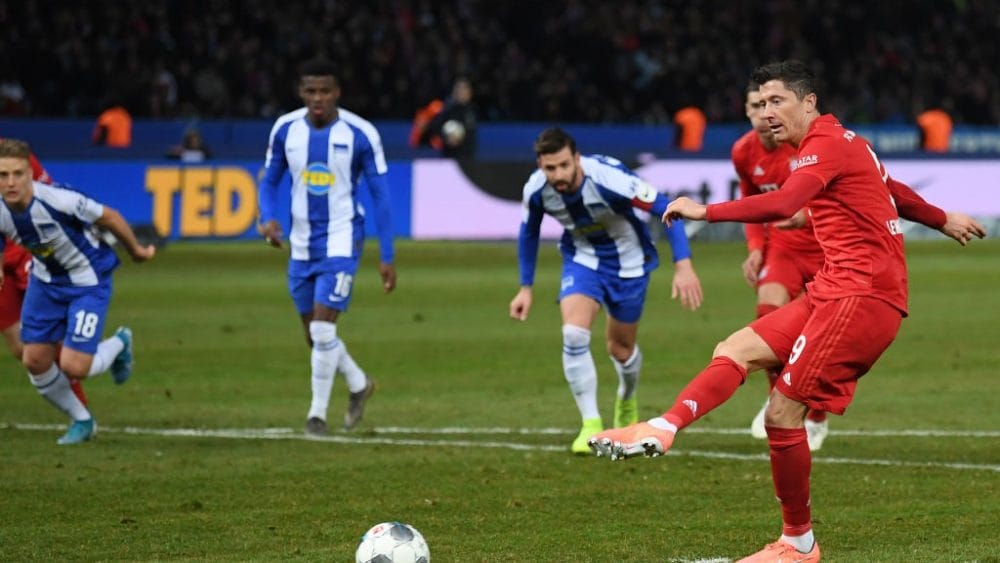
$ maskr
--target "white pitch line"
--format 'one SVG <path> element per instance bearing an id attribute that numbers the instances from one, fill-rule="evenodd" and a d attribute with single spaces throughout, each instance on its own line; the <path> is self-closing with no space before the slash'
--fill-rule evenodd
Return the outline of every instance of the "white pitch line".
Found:
<path id="1" fill-rule="evenodd" d="M 372 428 L 373 434 L 472 435 L 574 435 L 578 433 L 578 429 L 550 427 L 546 428 L 472 427 L 408 427 L 387 426 Z M 1000 430 L 976 430 L 904 429 L 902 430 L 830 430 L 831 436 L 858 437 L 955 437 L 978 438 L 1000 438 Z M 727 435 L 749 435 L 749 428 L 712 428 L 690 427 L 682 430 L 686 434 Z M 259 433 L 289 434 L 300 432 L 296 429 L 285 427 L 254 430 Z M 62 428 L 57 425 L 18 424 L 13 426 L 35 430 L 48 430 Z M 179 429 L 175 430 L 163 429 L 163 435 L 186 435 L 191 432 L 200 432 L 205 430 Z M 244 432 L 248 429 L 230 429 L 234 432 Z M 226 429 L 213 429 L 213 431 L 223 432 L 230 431 Z M 125 428 L 118 431 L 129 433 L 131 429 Z M 146 433 L 144 429 L 136 433 Z"/>
<path id="2" fill-rule="evenodd" d="M 379 434 L 490 434 L 527 435 L 576 435 L 579 429 L 556 428 L 454 427 L 428 428 L 424 427 L 375 427 L 374 432 Z M 1000 438 L 1000 430 L 940 430 L 936 429 L 918 430 L 834 430 L 828 433 L 833 436 L 872 437 L 960 437 L 983 438 Z M 721 435 L 749 435 L 749 428 L 712 428 L 691 427 L 683 429 L 683 433 Z"/>
<path id="3" fill-rule="evenodd" d="M 366 437 L 344 433 L 325 436 L 310 436 L 301 431 L 288 428 L 246 429 L 160 429 L 129 427 L 118 428 L 101 426 L 98 433 L 119 433 L 135 435 L 148 435 L 168 437 L 193 437 L 243 439 L 296 440 L 352 444 L 372 444 L 424 446 L 475 447 L 508 449 L 526 451 L 544 451 L 563 452 L 568 449 L 563 446 L 509 442 L 472 441 L 468 440 L 433 440 Z M 46 431 L 60 431 L 65 429 L 64 425 L 41 424 L 17 424 L 4 424 L 4 428 L 17 430 Z"/>
<path id="4" fill-rule="evenodd" d="M 301 431 L 290 428 L 240 429 L 162 429 L 127 427 L 119 428 L 101 427 L 100 432 L 171 437 L 194 437 L 240 439 L 298 440 L 348 444 L 450 447 L 468 448 L 473 447 L 529 451 L 566 452 L 566 446 L 512 442 L 465 440 L 437 440 L 378 437 L 368 437 L 356 434 L 335 434 L 319 437 L 309 436 Z M 909 467 L 988 471 L 1000 473 L 1000 465 L 963 463 L 854 458 L 828 458 L 820 456 L 812 459 L 813 464 L 840 464 L 897 467 Z M 764 462 L 769 460 L 768 454 L 743 454 L 713 451 L 689 450 L 669 450 L 668 456 Z M 16 423 L 2 425 L 6 429 L 40 431 L 61 431 L 65 426 L 49 424 Z"/>

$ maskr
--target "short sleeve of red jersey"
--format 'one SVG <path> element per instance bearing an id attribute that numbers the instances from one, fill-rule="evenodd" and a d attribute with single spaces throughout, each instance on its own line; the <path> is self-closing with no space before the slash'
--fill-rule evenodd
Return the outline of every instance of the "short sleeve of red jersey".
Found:
<path id="1" fill-rule="evenodd" d="M 839 137 L 825 134 L 809 135 L 799 148 L 798 157 L 792 174 L 807 174 L 815 177 L 822 181 L 824 188 L 839 174 L 843 166 L 843 159 L 848 155 L 840 145 L 846 141 Z"/>

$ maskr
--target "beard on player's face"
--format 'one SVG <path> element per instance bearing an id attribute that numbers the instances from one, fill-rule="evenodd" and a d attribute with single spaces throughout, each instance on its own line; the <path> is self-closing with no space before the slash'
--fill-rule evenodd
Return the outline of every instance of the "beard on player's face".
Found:
<path id="1" fill-rule="evenodd" d="M 570 193 L 575 191 L 576 184 L 577 170 L 576 162 L 572 162 L 566 170 L 560 170 L 561 173 L 555 178 L 549 181 L 557 191 Z"/>

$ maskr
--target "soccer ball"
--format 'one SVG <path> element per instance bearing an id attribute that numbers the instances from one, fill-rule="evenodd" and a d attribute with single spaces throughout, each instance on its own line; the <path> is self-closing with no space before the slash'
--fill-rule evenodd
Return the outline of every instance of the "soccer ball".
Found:
<path id="1" fill-rule="evenodd" d="M 364 534 L 356 550 L 356 563 L 430 563 L 430 558 L 429 548 L 422 534 L 410 525 L 398 522 L 386 522 L 375 525 Z"/>
<path id="2" fill-rule="evenodd" d="M 443 125 L 441 131 L 445 141 L 448 145 L 453 147 L 462 143 L 466 134 L 466 130 L 464 125 L 461 121 L 455 120 L 448 120 Z"/>

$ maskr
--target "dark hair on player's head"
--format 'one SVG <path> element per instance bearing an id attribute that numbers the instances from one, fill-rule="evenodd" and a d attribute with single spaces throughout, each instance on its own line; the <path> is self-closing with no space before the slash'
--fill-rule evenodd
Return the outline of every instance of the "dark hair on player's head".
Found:
<path id="1" fill-rule="evenodd" d="M 28 143 L 17 139 L 8 138 L 4 139 L 0 139 L 0 158 L 15 158 L 30 161 L 30 149 Z"/>
<path id="2" fill-rule="evenodd" d="M 333 78 L 335 82 L 337 81 L 336 72 L 336 68 L 333 62 L 327 59 L 317 58 L 305 62 L 301 65 L 299 73 L 300 79 L 308 76 L 315 77 L 319 77 L 328 76 Z"/>
<path id="3" fill-rule="evenodd" d="M 555 127 L 543 130 L 534 143 L 534 149 L 537 156 L 548 154 L 553 154 L 560 151 L 565 147 L 569 147 L 572 154 L 576 154 L 577 150 L 576 143 L 572 136 L 560 128 Z"/>
<path id="4" fill-rule="evenodd" d="M 745 89 L 745 93 L 755 92 L 759 91 L 760 85 L 752 80 L 750 80 L 747 85 Z"/>
<path id="5" fill-rule="evenodd" d="M 769 81 L 776 80 L 783 82 L 785 86 L 796 94 L 797 98 L 801 100 L 810 93 L 818 94 L 818 80 L 815 74 L 803 63 L 797 60 L 788 60 L 766 64 L 758 67 L 751 73 L 751 82 L 761 85 Z"/>

